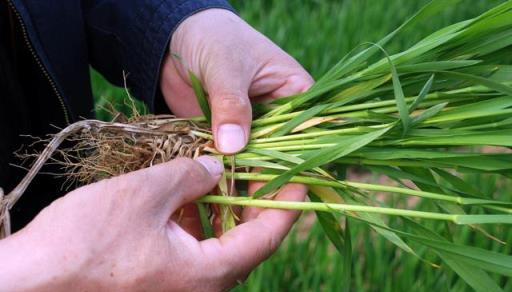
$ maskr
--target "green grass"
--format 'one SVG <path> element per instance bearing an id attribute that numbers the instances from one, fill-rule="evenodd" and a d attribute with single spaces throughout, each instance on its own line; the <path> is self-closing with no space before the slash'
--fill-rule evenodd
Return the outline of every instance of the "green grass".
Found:
<path id="1" fill-rule="evenodd" d="M 259 0 L 245 1 L 231 1 L 244 19 L 261 31 L 293 56 L 317 79 L 351 49 L 363 42 L 378 40 L 395 28 L 428 1 L 422 0 L 413 1 L 355 0 L 336 1 L 320 0 L 313 1 L 295 0 Z M 409 254 L 405 254 L 385 239 L 358 222 L 352 223 L 353 248 L 353 272 L 352 291 L 470 291 L 467 285 L 452 272 L 432 267 Z M 309 233 L 295 230 L 276 254 L 254 271 L 245 284 L 235 289 L 239 291 L 340 291 L 343 285 L 342 280 L 343 260 L 330 243 L 318 224 L 314 223 Z M 502 1 L 473 1 L 466 0 L 465 4 L 439 14 L 428 27 L 419 27 L 407 32 L 384 48 L 391 53 L 399 51 L 414 43 L 429 32 L 453 22 L 475 16 Z M 480 233 L 465 229 L 454 229 L 444 234 L 448 239 L 452 236 L 462 243 L 512 255 L 511 246 L 505 247 Z M 109 102 L 119 105 L 124 105 L 125 90 L 111 87 L 98 73 L 92 72 L 95 99 L 100 106 Z M 468 181 L 486 193 L 496 190 L 498 184 L 493 178 L 469 176 Z M 489 232 L 506 242 L 512 242 L 512 233 L 509 228 L 492 227 Z M 496 193 L 502 200 L 511 200 L 512 186 L 500 186 Z M 493 276 L 506 291 L 512 291 L 512 281 L 503 277 Z M 420 248 L 420 256 L 440 263 L 433 255 Z M 401 223 L 399 218 L 390 218 L 392 227 Z M 109 116 L 103 111 L 98 111 L 99 118 L 105 119 Z M 431 225 L 440 232 L 439 225 Z"/>

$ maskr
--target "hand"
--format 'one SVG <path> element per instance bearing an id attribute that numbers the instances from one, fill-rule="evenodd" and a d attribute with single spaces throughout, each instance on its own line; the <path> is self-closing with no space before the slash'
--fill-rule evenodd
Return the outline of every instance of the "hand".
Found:
<path id="1" fill-rule="evenodd" d="M 252 116 L 250 100 L 262 100 L 291 95 L 307 90 L 313 83 L 313 79 L 295 60 L 232 12 L 220 9 L 208 9 L 186 19 L 173 34 L 170 46 L 170 52 L 163 64 L 161 76 L 161 89 L 168 107 L 178 116 L 185 117 L 201 115 L 188 75 L 188 69 L 198 76 L 209 96 L 209 101 L 212 112 L 212 128 L 217 149 L 226 154 L 232 154 L 241 150 L 248 141 Z"/>
<path id="2" fill-rule="evenodd" d="M 244 222 L 217 239 L 198 241 L 170 219 L 172 214 L 183 205 L 198 198 L 216 185 L 223 171 L 222 165 L 213 158 L 203 156 L 196 159 L 178 159 L 80 188 L 57 200 L 44 210 L 24 229 L 0 242 L 0 281 L 3 290 L 10 291 L 28 290 L 43 291 L 129 291 L 133 290 L 150 291 L 215 291 L 226 290 L 245 278 L 249 272 L 275 250 L 297 217 L 297 212 L 266 209 L 245 209 L 243 215 Z M 301 185 L 287 185 L 276 198 L 282 200 L 304 200 L 305 187 Z"/>

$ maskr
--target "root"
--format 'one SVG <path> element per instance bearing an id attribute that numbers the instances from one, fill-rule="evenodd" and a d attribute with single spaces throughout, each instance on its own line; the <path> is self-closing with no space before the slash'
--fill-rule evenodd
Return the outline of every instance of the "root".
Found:
<path id="1" fill-rule="evenodd" d="M 31 182 L 47 161 L 61 165 L 65 171 L 68 186 L 75 183 L 86 184 L 110 177 L 119 175 L 171 160 L 178 157 L 186 157 L 193 158 L 207 152 L 211 153 L 215 152 L 209 133 L 205 126 L 186 120 L 176 118 L 170 115 L 135 115 L 132 119 L 127 119 L 122 116 L 117 117 L 124 122 L 104 122 L 96 120 L 83 120 L 70 125 L 51 138 L 43 151 L 39 154 L 30 154 L 20 155 L 24 158 L 34 158 L 35 160 L 25 177 L 10 193 L 4 196 L 0 188 L 0 238 L 7 237 L 10 233 L 9 211 L 24 193 Z M 70 141 L 72 146 L 58 149 L 64 141 Z"/>

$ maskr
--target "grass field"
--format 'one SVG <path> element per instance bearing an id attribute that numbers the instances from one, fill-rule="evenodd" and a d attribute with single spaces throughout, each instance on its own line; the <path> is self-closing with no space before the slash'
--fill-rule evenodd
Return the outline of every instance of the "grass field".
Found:
<path id="1" fill-rule="evenodd" d="M 316 79 L 352 48 L 365 41 L 376 41 L 395 28 L 428 1 L 422 0 L 346 0 L 342 1 L 328 0 L 254 0 L 248 1 L 238 0 L 232 2 L 243 18 L 295 57 Z M 341 273 L 343 260 L 334 250 L 318 225 L 313 223 L 310 230 L 306 228 L 312 220 L 306 216 L 298 229 L 294 230 L 279 251 L 252 273 L 245 284 L 237 288 L 237 291 L 339 291 L 343 285 L 337 276 Z M 388 241 L 354 222 L 352 230 L 354 250 L 352 291 L 471 291 L 453 272 L 434 268 L 412 256 L 402 253 Z M 465 4 L 444 12 L 431 21 L 429 26 L 417 27 L 386 47 L 387 51 L 395 52 L 408 46 L 435 29 L 456 21 L 474 16 L 502 1 L 488 0 L 466 0 Z M 101 105 L 108 101 L 121 105 L 125 95 L 124 90 L 110 86 L 98 73 L 92 72 L 93 88 L 97 104 Z M 503 250 L 503 245 L 484 236 L 464 229 L 445 236 L 453 236 L 468 244 L 512 254 L 510 245 Z M 512 186 L 502 186 L 497 190 L 494 178 L 473 176 L 466 179 L 484 191 L 496 191 L 506 200 L 512 200 L 510 193 Z M 512 242 L 512 232 L 508 229 L 494 228 L 491 232 L 505 242 Z M 496 278 L 504 289 L 512 292 L 512 279 Z M 106 118 L 106 113 L 99 111 L 99 118 Z M 431 254 L 419 254 L 434 260 Z"/>

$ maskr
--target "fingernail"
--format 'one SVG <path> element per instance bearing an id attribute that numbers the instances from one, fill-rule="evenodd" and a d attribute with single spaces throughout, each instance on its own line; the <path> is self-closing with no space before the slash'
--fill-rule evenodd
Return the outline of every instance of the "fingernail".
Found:
<path id="1" fill-rule="evenodd" d="M 204 168 L 206 168 L 210 175 L 215 176 L 219 176 L 223 173 L 224 169 L 223 165 L 216 159 L 214 157 L 206 156 L 200 156 L 194 159 L 196 161 L 202 164 Z"/>
<path id="2" fill-rule="evenodd" d="M 240 125 L 234 124 L 222 124 L 218 129 L 218 146 L 220 151 L 224 153 L 229 154 L 235 153 L 241 150 L 245 147 L 246 140 L 244 131 Z"/>

